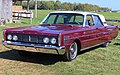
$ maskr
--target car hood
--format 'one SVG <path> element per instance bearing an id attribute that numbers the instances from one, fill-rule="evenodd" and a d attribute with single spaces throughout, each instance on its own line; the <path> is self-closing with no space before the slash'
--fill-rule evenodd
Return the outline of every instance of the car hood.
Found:
<path id="1" fill-rule="evenodd" d="M 29 33 L 42 34 L 58 34 L 62 32 L 68 31 L 75 30 L 79 28 L 78 26 L 64 25 L 60 24 L 62 25 L 58 24 L 51 24 L 53 25 L 47 24 L 41 24 L 43 25 L 33 26 L 28 26 L 13 28 L 8 28 L 7 31 L 14 33 L 25 33 L 25 34 Z"/>

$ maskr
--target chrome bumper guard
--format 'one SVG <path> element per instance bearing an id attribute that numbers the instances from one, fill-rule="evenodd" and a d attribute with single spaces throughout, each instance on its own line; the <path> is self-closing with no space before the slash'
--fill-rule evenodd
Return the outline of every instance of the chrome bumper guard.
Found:
<path id="1" fill-rule="evenodd" d="M 5 47 L 13 49 L 16 49 L 16 47 L 12 48 L 11 45 L 16 46 L 18 46 L 23 47 L 21 46 L 26 47 L 31 47 L 36 48 L 49 49 L 55 49 L 59 55 L 59 51 L 62 51 L 60 50 L 65 48 L 65 46 L 55 46 L 51 45 L 39 44 L 34 44 L 28 43 L 18 42 L 6 41 L 2 41 L 2 43 Z M 22 48 L 21 47 L 21 49 L 22 49 Z M 29 50 L 28 49 L 28 51 L 29 51 Z"/>

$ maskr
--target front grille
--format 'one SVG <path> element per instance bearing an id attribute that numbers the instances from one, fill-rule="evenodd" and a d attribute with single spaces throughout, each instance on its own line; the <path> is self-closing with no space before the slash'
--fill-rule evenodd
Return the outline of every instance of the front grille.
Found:
<path id="1" fill-rule="evenodd" d="M 37 44 L 37 43 L 41 44 L 45 44 L 43 42 L 43 40 L 44 37 L 49 37 L 50 39 L 54 37 L 50 36 L 45 36 L 39 35 L 25 34 L 11 34 L 13 37 L 13 35 L 17 35 L 18 37 L 17 43 L 18 42 L 22 42 L 29 43 L 33 43 Z M 57 46 L 58 44 L 58 39 L 56 44 Z M 47 43 L 50 45 L 52 43 Z M 56 39 L 58 38 L 56 37 L 55 37 Z M 8 38 L 7 40 L 9 41 Z M 15 40 L 10 40 L 13 41 Z"/>
<path id="2" fill-rule="evenodd" d="M 30 43 L 43 43 L 42 39 L 45 37 L 36 35 L 23 34 L 11 34 L 12 36 L 17 35 L 18 37 L 18 38 L 17 42 L 21 42 Z M 13 41 L 15 40 L 10 40 Z M 7 38 L 7 40 L 8 40 L 8 39 Z"/>
<path id="3" fill-rule="evenodd" d="M 33 43 L 42 43 L 42 39 L 45 37 L 42 36 L 34 35 L 30 35 L 26 34 L 28 35 L 21 34 L 17 34 L 18 36 L 18 41 L 22 42 Z"/>
<path id="4" fill-rule="evenodd" d="M 22 35 L 22 40 L 23 42 L 27 42 L 38 43 L 38 36 L 36 35 Z"/>

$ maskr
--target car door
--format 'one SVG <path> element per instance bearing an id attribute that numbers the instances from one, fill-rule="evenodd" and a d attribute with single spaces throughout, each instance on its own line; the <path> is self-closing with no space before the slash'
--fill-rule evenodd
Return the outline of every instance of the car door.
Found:
<path id="1" fill-rule="evenodd" d="M 83 46 L 84 48 L 88 47 L 93 46 L 99 43 L 98 36 L 99 38 L 99 33 L 98 35 L 99 31 L 95 24 L 94 25 L 94 20 L 93 15 L 87 15 L 86 18 L 85 29 L 84 34 L 85 38 L 84 36 Z"/>
<path id="2" fill-rule="evenodd" d="M 97 40 L 97 44 L 100 44 L 106 41 L 106 36 L 107 38 L 106 34 L 108 34 L 108 30 L 103 24 L 99 16 L 97 15 L 93 15 L 94 20 L 94 24 L 96 28 L 97 31 L 98 29 L 97 37 L 95 38 L 99 38 Z"/>

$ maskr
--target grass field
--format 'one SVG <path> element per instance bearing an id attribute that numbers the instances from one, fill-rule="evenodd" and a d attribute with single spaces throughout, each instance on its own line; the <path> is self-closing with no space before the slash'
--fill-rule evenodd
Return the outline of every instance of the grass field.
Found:
<path id="1" fill-rule="evenodd" d="M 52 54 L 38 53 L 34 52 L 33 55 L 33 56 L 25 58 L 20 57 L 17 52 L 16 50 L 9 50 L 2 46 L 2 44 L 0 44 L 0 75 L 120 75 L 120 32 L 118 36 L 114 41 L 113 39 L 112 43 L 107 48 L 97 47 L 90 49 L 86 51 L 81 52 L 74 61 L 70 62 L 66 62 L 63 60 L 61 55 Z M 35 25 L 39 24 L 44 17 L 50 12 L 52 11 L 50 10 L 42 10 L 38 11 L 38 18 L 34 18 L 33 20 L 33 24 L 31 24 L 31 25 Z M 29 20 L 22 19 L 22 23 L 20 24 L 8 24 L 4 26 L 0 26 L 0 32 L 1 30 L 0 37 L 0 41 L 2 38 L 2 29 L 8 27 L 14 27 L 30 25 Z M 115 19 L 120 19 L 120 17 L 117 15 L 120 15 L 120 13 L 99 13 L 105 15 L 105 17 L 112 19 L 117 18 Z M 116 25 L 120 26 L 120 23 L 111 23 Z M 112 16 L 113 15 L 115 16 Z"/>
<path id="2" fill-rule="evenodd" d="M 103 15 L 108 19 L 116 20 L 120 20 L 120 13 L 112 12 L 98 12 L 98 13 Z"/>

